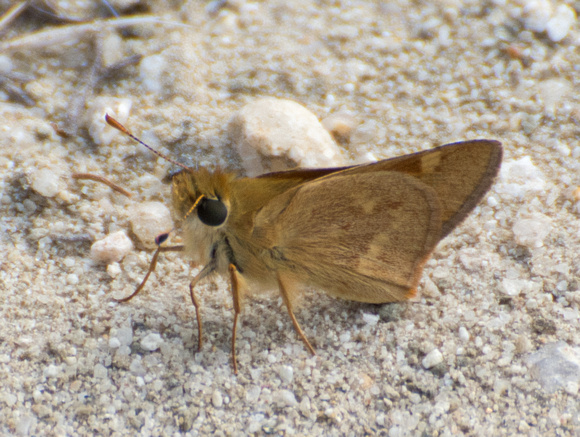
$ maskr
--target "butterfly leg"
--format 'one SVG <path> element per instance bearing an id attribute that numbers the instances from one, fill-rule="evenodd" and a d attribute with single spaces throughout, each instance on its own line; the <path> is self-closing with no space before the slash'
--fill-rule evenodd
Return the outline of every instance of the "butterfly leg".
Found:
<path id="1" fill-rule="evenodd" d="M 238 320 L 239 315 L 241 311 L 241 305 L 240 290 L 241 286 L 240 282 L 240 278 L 238 270 L 234 264 L 230 264 L 229 266 L 231 289 L 233 301 L 234 313 L 234 318 L 232 334 L 232 359 L 234 374 L 237 374 L 238 370 L 237 368 L 236 347 L 236 335 Z"/>
<path id="2" fill-rule="evenodd" d="M 194 289 L 198 282 L 207 276 L 214 271 L 213 264 L 207 264 L 192 280 L 189 286 L 192 303 L 195 309 L 196 317 L 198 328 L 198 351 L 201 351 L 202 345 L 202 322 L 200 314 L 200 305 L 195 296 Z"/>
<path id="3" fill-rule="evenodd" d="M 315 355 L 315 351 L 303 332 L 294 314 L 291 300 L 288 291 L 288 287 L 284 283 L 284 278 L 278 273 L 277 278 L 279 286 L 282 296 L 284 302 L 286 306 L 294 327 L 296 331 L 304 343 L 306 347 L 312 355 Z"/>

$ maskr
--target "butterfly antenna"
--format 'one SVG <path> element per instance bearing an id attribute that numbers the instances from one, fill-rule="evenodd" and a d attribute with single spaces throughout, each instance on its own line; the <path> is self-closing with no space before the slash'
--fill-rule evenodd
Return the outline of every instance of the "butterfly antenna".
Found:
<path id="1" fill-rule="evenodd" d="M 174 228 L 169 231 L 161 234 L 155 237 L 155 242 L 157 246 L 159 246 L 165 242 L 169 237 L 169 235 L 176 229 Z M 205 196 L 205 195 L 201 194 L 196 200 L 192 206 L 185 215 L 184 215 L 182 220 L 185 220 L 197 207 L 201 201 Z"/>
<path id="2" fill-rule="evenodd" d="M 172 159 L 151 147 L 135 136 L 127 129 L 120 123 L 115 119 L 107 114 L 106 113 L 105 118 L 106 122 L 112 127 L 118 130 L 131 138 L 137 142 L 145 147 L 153 153 L 167 161 L 182 168 L 187 171 L 192 172 L 190 168 Z"/>

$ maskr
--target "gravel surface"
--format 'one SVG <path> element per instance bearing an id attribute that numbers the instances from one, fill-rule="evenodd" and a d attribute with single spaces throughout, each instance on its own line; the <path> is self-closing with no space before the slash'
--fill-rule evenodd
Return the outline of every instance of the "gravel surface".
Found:
<path id="1" fill-rule="evenodd" d="M 1 26 L 0 59 L 0 433 L 18 435 L 425 435 L 579 435 L 580 338 L 578 325 L 580 298 L 580 33 L 573 2 L 550 0 L 381 2 L 239 1 L 198 2 L 110 0 L 122 17 L 108 20 L 99 2 L 55 2 L 58 16 L 51 20 L 30 9 Z M 442 241 L 424 271 L 418 297 L 411 302 L 377 306 L 336 300 L 315 289 L 307 289 L 295 314 L 318 354 L 311 357 L 297 336 L 277 292 L 246 298 L 237 340 L 239 375 L 233 375 L 230 359 L 233 309 L 225 278 L 215 277 L 197 286 L 204 323 L 204 346 L 196 355 L 197 327 L 187 285 L 198 269 L 177 253 L 163 254 L 143 293 L 123 305 L 112 300 L 132 293 L 148 270 L 154 236 L 171 228 L 169 187 L 161 181 L 173 167 L 105 125 L 102 113 L 109 111 L 146 142 L 186 165 L 221 166 L 248 174 L 308 161 L 316 152 L 328 157 L 328 166 L 387 158 L 454 141 L 482 138 L 499 139 L 505 147 L 504 164 L 494 187 L 464 223 Z M 336 135 L 338 147 L 322 137 L 328 156 L 295 131 L 298 146 L 278 153 L 276 141 L 245 160 L 248 143 L 235 128 L 241 109 L 265 96 L 298 101 Z M 98 182 L 71 178 L 73 173 L 93 173 L 107 178 L 133 193 L 131 199 Z M 0 0 L 3 13 L 15 2 Z"/>

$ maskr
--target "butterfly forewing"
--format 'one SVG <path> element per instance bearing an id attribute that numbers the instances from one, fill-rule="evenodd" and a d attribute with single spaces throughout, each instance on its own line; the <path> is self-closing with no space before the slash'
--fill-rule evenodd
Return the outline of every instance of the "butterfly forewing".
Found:
<path id="1" fill-rule="evenodd" d="M 488 140 L 474 140 L 449 144 L 413 154 L 352 168 L 344 171 L 351 172 L 373 172 L 378 169 L 401 172 L 411 175 L 434 189 L 442 206 L 442 238 L 451 232 L 479 202 L 483 196 L 489 189 L 499 170 L 502 157 L 502 147 L 498 141 Z"/>

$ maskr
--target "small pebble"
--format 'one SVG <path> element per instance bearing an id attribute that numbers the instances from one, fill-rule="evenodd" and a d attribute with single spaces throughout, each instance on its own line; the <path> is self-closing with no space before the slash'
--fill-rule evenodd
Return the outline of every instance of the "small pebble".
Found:
<path id="1" fill-rule="evenodd" d="M 380 318 L 380 315 L 376 314 L 378 315 L 373 314 L 363 313 L 363 316 L 362 316 L 364 323 L 370 326 L 375 326 L 378 322 Z"/>
<path id="2" fill-rule="evenodd" d="M 111 278 L 115 278 L 116 277 L 121 273 L 121 268 L 118 262 L 111 262 L 107 267 L 107 273 Z"/>
<path id="3" fill-rule="evenodd" d="M 17 396 L 10 393 L 5 393 L 4 396 L 3 400 L 5 404 L 9 407 L 11 407 L 15 405 L 18 399 Z"/>
<path id="4" fill-rule="evenodd" d="M 97 378 L 102 379 L 107 377 L 108 375 L 108 371 L 106 367 L 99 363 L 97 363 L 94 368 L 94 377 Z"/>
<path id="5" fill-rule="evenodd" d="M 278 373 L 280 377 L 284 383 L 289 384 L 292 382 L 293 378 L 293 368 L 290 366 L 283 365 L 278 368 Z"/>
<path id="6" fill-rule="evenodd" d="M 554 42 L 559 42 L 565 38 L 576 21 L 576 12 L 572 7 L 566 4 L 560 4 L 546 25 L 546 31 L 550 40 Z"/>
<path id="7" fill-rule="evenodd" d="M 163 342 L 163 340 L 161 336 L 157 333 L 150 333 L 147 335 L 142 339 L 140 344 L 143 349 L 151 352 L 156 350 L 160 347 Z"/>
<path id="8" fill-rule="evenodd" d="M 543 192 L 546 186 L 546 180 L 544 175 L 532 161 L 530 157 L 528 156 L 515 161 L 508 161 L 502 164 L 500 172 L 500 180 L 496 187 L 496 191 L 515 197 L 520 198 L 532 193 Z"/>
<path id="9" fill-rule="evenodd" d="M 66 280 L 67 284 L 71 285 L 75 285 L 79 283 L 79 280 L 78 275 L 74 274 L 69 274 L 66 276 Z"/>
<path id="10" fill-rule="evenodd" d="M 549 114 L 554 114 L 564 98 L 565 99 L 571 94 L 573 93 L 574 88 L 571 82 L 563 78 L 550 78 L 552 79 L 547 79 L 540 82 L 537 87 L 545 109 Z"/>
<path id="11" fill-rule="evenodd" d="M 103 239 L 95 242 L 91 247 L 90 254 L 91 259 L 97 262 L 109 264 L 109 263 L 121 261 L 133 248 L 133 243 L 125 233 L 124 231 L 117 231 L 117 232 L 110 234 Z"/>
<path id="12" fill-rule="evenodd" d="M 523 10 L 523 16 L 522 16 L 526 29 L 538 32 L 543 32 L 546 28 L 548 22 L 552 16 L 553 10 L 550 0 L 526 0 Z"/>
<path id="13" fill-rule="evenodd" d="M 223 398 L 221 392 L 217 390 L 215 390 L 212 394 L 212 403 L 215 408 L 221 408 L 223 405 Z"/>
<path id="14" fill-rule="evenodd" d="M 245 397 L 247 402 L 252 403 L 256 402 L 258 400 L 261 393 L 261 389 L 259 385 L 254 385 L 249 388 L 246 392 L 246 396 Z"/>
<path id="15" fill-rule="evenodd" d="M 144 88 L 150 92 L 158 94 L 163 90 L 164 78 L 168 64 L 166 56 L 159 54 L 152 54 L 154 55 L 147 56 L 142 59 L 139 65 L 139 74 Z"/>
<path id="16" fill-rule="evenodd" d="M 580 347 L 571 346 L 562 341 L 553 343 L 549 343 L 543 346 L 527 358 L 527 363 L 529 367 L 531 376 L 539 382 L 547 393 L 552 393 L 561 388 L 570 393 L 578 390 L 578 385 L 580 382 Z"/>
<path id="17" fill-rule="evenodd" d="M 381 412 L 382 413 L 378 413 L 375 420 L 377 425 L 381 427 L 384 427 L 386 422 L 385 420 L 386 418 L 385 414 Z"/>
<path id="18" fill-rule="evenodd" d="M 280 407 L 292 407 L 298 405 L 298 403 L 293 392 L 289 390 L 280 390 L 274 394 L 273 398 L 276 404 Z"/>
<path id="19" fill-rule="evenodd" d="M 129 369 L 134 375 L 143 377 L 147 373 L 140 356 L 138 356 L 134 358 L 130 364 Z"/>
<path id="20" fill-rule="evenodd" d="M 31 183 L 32 189 L 42 196 L 47 197 L 53 197 L 57 195 L 60 191 L 59 180 L 57 173 L 52 170 L 47 168 L 43 168 L 34 172 L 31 176 Z"/>
<path id="21" fill-rule="evenodd" d="M 129 327 L 124 327 L 118 329 L 115 335 L 119 340 L 122 346 L 129 346 L 132 344 L 133 340 L 133 332 L 131 328 Z"/>
<path id="22" fill-rule="evenodd" d="M 155 238 L 160 234 L 168 231 L 173 228 L 173 223 L 170 211 L 163 203 L 157 202 L 145 202 L 130 207 L 129 216 L 133 232 L 146 247 L 156 247 Z"/>
<path id="23" fill-rule="evenodd" d="M 434 298 L 440 297 L 441 295 L 439 288 L 437 286 L 429 277 L 425 277 L 424 282 L 424 284 L 421 291 L 422 293 L 425 297 Z"/>
<path id="24" fill-rule="evenodd" d="M 514 238 L 517 244 L 528 247 L 532 249 L 543 247 L 545 238 L 552 232 L 552 220 L 548 217 L 540 213 L 535 213 L 529 218 L 521 218 L 516 220 L 512 228 L 514 234 Z"/>
<path id="25" fill-rule="evenodd" d="M 43 375 L 48 378 L 54 377 L 58 376 L 59 370 L 60 369 L 56 366 L 51 364 L 52 365 L 48 365 L 43 371 Z"/>
<path id="26" fill-rule="evenodd" d="M 462 325 L 459 329 L 458 334 L 459 338 L 463 341 L 465 342 L 469 340 L 470 336 L 468 330 L 463 326 Z"/>
<path id="27" fill-rule="evenodd" d="M 443 362 L 443 356 L 441 352 L 437 349 L 434 349 L 426 355 L 422 361 L 422 364 L 425 369 L 429 369 Z"/>

